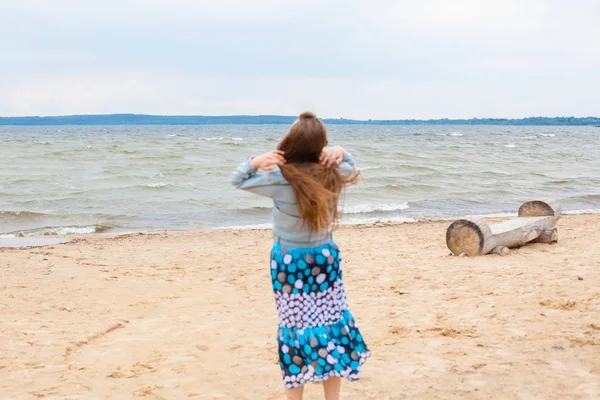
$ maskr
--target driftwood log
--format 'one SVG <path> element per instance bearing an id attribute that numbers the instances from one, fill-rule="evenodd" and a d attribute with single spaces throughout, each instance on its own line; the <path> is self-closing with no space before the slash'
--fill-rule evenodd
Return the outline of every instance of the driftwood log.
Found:
<path id="1" fill-rule="evenodd" d="M 510 248 L 522 246 L 528 243 L 555 243 L 558 239 L 556 224 L 561 215 L 561 209 L 559 205 L 553 202 L 535 201 L 525 202 L 519 209 L 518 217 L 500 223 L 488 225 L 485 220 L 478 218 L 463 219 L 453 222 L 447 230 L 446 235 L 447 245 L 454 255 L 476 256 L 491 253 L 502 255 L 507 255 Z"/>

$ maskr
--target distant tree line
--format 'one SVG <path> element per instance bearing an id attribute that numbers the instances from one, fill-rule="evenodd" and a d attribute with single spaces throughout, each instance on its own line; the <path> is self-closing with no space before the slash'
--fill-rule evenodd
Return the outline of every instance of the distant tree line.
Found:
<path id="1" fill-rule="evenodd" d="M 240 115 L 228 116 L 171 116 L 128 114 L 112 114 L 110 115 L 80 115 L 39 117 L 35 116 L 19 117 L 0 117 L 0 125 L 25 125 L 29 126 L 58 125 L 205 125 L 228 124 L 290 124 L 297 118 L 293 116 L 263 115 L 253 116 Z M 600 117 L 529 117 L 520 119 L 491 118 L 455 119 L 436 119 L 420 120 L 414 119 L 392 120 L 358 120 L 343 118 L 323 119 L 326 124 L 384 125 L 552 125 L 557 126 L 578 125 L 582 126 L 587 125 L 600 126 Z"/>

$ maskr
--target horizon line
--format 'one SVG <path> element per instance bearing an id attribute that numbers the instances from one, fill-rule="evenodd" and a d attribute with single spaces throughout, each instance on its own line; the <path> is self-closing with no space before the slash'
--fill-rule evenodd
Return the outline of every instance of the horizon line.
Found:
<path id="1" fill-rule="evenodd" d="M 0 117 L 0 126 L 162 126 L 197 126 L 220 125 L 288 125 L 297 120 L 297 116 L 271 115 L 245 115 L 211 116 L 199 115 L 171 116 L 146 114 L 83 114 L 79 115 L 43 116 Z M 330 125 L 401 126 L 423 126 L 427 125 L 438 126 L 495 126 L 591 126 L 600 127 L 600 117 L 543 117 L 508 118 L 432 119 L 366 120 L 356 120 L 343 117 L 337 118 L 321 118 L 324 123 Z"/>
<path id="2" fill-rule="evenodd" d="M 286 118 L 298 118 L 298 116 L 279 114 L 234 114 L 216 115 L 194 114 L 157 114 L 135 113 L 101 113 L 95 114 L 74 114 L 40 115 L 6 116 L 0 116 L 0 119 L 53 118 L 92 117 L 150 117 L 173 118 L 234 118 L 238 117 L 255 118 L 267 117 Z M 561 115 L 550 116 L 536 115 L 524 117 L 467 117 L 455 118 L 443 117 L 421 118 L 360 118 L 356 119 L 351 117 L 317 117 L 323 120 L 373 121 L 457 121 L 480 120 L 523 120 L 536 118 L 545 119 L 563 119 L 567 118 L 578 119 L 600 119 L 600 117 L 591 115 L 585 116 Z"/>

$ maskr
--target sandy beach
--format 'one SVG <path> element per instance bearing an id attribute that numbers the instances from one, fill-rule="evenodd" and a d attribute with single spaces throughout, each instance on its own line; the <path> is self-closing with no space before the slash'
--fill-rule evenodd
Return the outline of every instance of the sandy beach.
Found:
<path id="1" fill-rule="evenodd" d="M 270 284 L 268 257 L 271 244 L 269 229 L 159 232 L 112 237 L 79 237 L 66 244 L 24 249 L 0 249 L 0 399 L 278 399 L 283 393 L 276 351 L 276 311 Z M 600 399 L 600 215 L 566 215 L 558 222 L 559 242 L 553 245 L 536 244 L 513 250 L 507 257 L 492 255 L 476 258 L 452 257 L 445 245 L 445 229 L 451 222 L 426 222 L 399 225 L 342 227 L 335 235 L 345 260 L 345 279 L 350 307 L 374 356 L 363 367 L 361 380 L 341 387 L 343 399 Z M 312 384 L 306 388 L 306 399 L 321 399 L 321 386 Z"/>

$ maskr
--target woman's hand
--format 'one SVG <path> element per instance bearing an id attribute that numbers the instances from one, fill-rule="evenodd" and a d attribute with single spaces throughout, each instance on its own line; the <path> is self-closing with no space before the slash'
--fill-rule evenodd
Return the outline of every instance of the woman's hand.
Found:
<path id="1" fill-rule="evenodd" d="M 344 154 L 344 149 L 340 146 L 333 146 L 329 147 L 323 148 L 320 158 L 321 164 L 328 167 L 336 166 L 340 165 L 343 160 Z"/>
<path id="2" fill-rule="evenodd" d="M 252 167 L 256 169 L 262 169 L 268 171 L 273 170 L 274 165 L 282 165 L 286 163 L 284 156 L 284 152 L 280 150 L 273 150 L 252 158 L 251 163 Z"/>

